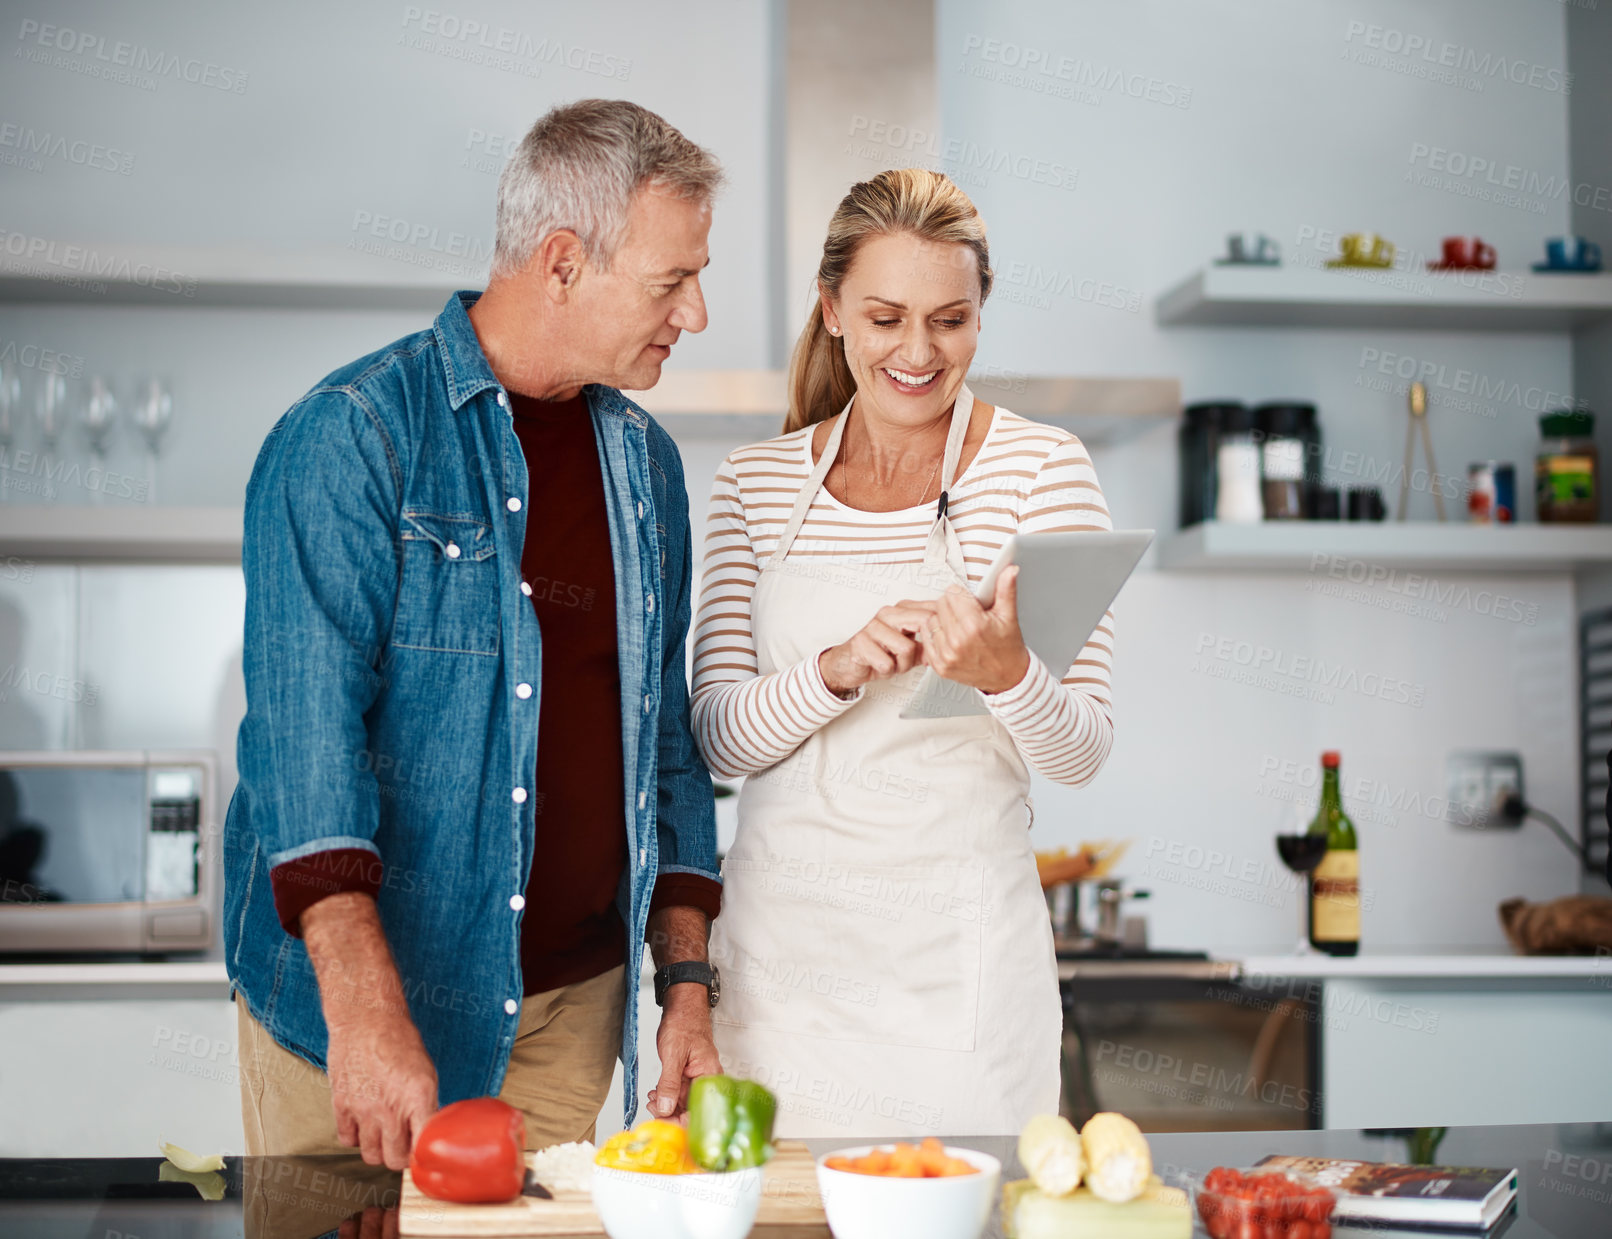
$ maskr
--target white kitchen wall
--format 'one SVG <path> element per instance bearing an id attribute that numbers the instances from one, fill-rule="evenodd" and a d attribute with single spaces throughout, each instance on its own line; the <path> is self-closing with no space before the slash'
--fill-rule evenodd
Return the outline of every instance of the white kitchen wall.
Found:
<path id="1" fill-rule="evenodd" d="M 1264 231 L 1308 265 L 1335 253 L 1317 234 L 1375 230 L 1415 254 L 1412 272 L 1447 234 L 1479 234 L 1498 248 L 1501 268 L 1516 271 L 1542 256 L 1542 238 L 1567 231 L 1567 127 L 1564 17 L 1558 4 L 1332 1 L 1317 3 L 990 4 L 940 0 L 937 45 L 944 143 L 923 156 L 958 173 L 990 223 L 999 289 L 986 311 L 981 360 L 1011 373 L 1177 373 L 1187 399 L 1300 397 L 1318 404 L 1335 482 L 1361 485 L 1404 459 L 1406 371 L 1428 366 L 1437 465 L 1462 477 L 1469 460 L 1531 461 L 1539 413 L 1572 394 L 1572 351 L 1566 335 L 1158 327 L 1152 299 L 1220 252 L 1228 231 Z M 1538 827 L 1507 835 L 1475 833 L 1441 821 L 1446 751 L 1490 747 L 1521 752 L 1530 796 L 1561 819 L 1576 823 L 1574 589 L 1568 576 L 1434 574 L 1449 605 L 1416 611 L 1417 581 L 1335 595 L 1362 566 L 1323 562 L 1310 572 L 1264 575 L 1138 572 L 1118 606 L 1115 751 L 1097 782 L 1083 791 L 1041 787 L 1037 831 L 1048 844 L 1122 836 L 1135 841 L 1121 872 L 1149 890 L 1154 941 L 1175 945 L 1289 945 L 1297 935 L 1297 909 L 1270 840 L 1280 825 L 1313 812 L 1319 751 L 1337 747 L 1363 850 L 1366 947 L 1500 945 L 1495 903 L 1512 894 L 1544 899 L 1576 889 L 1572 859 Z M 1174 437 L 1164 431 L 1094 456 L 1119 525 L 1174 527 Z M 1326 658 L 1369 685 L 1373 674 L 1405 682 L 1416 706 L 1344 691 L 1325 703 L 1291 695 L 1315 686 L 1288 674 L 1235 682 L 1260 646 L 1285 659 Z M 1541 191 L 1488 202 L 1486 175 L 1462 175 L 1476 158 L 1528 170 Z M 1386 50 L 1455 44 L 1458 81 L 1438 80 L 1427 60 Z M 1037 184 L 1034 164 L 1075 175 L 1074 191 Z M 1411 517 L 1433 517 L 1431 494 L 1412 494 Z M 1006 155 L 1009 171 L 978 172 Z"/>
<path id="2" fill-rule="evenodd" d="M 270 7 L 154 5 L 135 11 L 110 0 L 54 0 L 50 5 L 14 6 L 0 34 L 7 70 L 0 78 L 0 246 L 9 263 L 34 242 L 88 245 L 113 258 L 146 247 L 192 246 L 268 256 L 386 246 L 389 235 L 409 238 L 373 260 L 378 269 L 478 287 L 491 251 L 497 178 L 507 154 L 536 118 L 556 103 L 592 96 L 627 97 L 654 109 L 719 156 L 729 172 L 704 287 L 716 330 L 683 339 L 680 365 L 753 368 L 769 365 L 776 326 L 763 258 L 783 235 L 773 209 L 772 4 L 720 0 L 688 6 L 674 23 L 650 0 L 624 0 L 601 7 L 478 0 L 472 5 L 417 5 L 366 0 L 334 6 L 299 0 Z M 434 312 L 356 314 L 196 308 L 177 295 L 175 305 L 141 309 L 0 304 L 0 358 L 21 358 L 26 378 L 58 357 L 73 371 L 127 381 L 152 370 L 173 377 L 176 417 L 159 469 L 158 502 L 237 503 L 258 445 L 279 413 L 331 368 L 429 324 Z M 141 49 L 149 62 L 212 65 L 221 90 L 162 75 L 148 89 L 108 79 L 119 42 Z M 115 438 L 107 467 L 143 483 L 145 458 L 132 433 Z M 8 490 L 21 501 L 38 503 L 37 472 L 24 468 Z M 56 453 L 83 466 L 88 454 L 71 432 Z M 91 503 L 89 489 L 68 483 L 50 501 Z M 30 429 L 13 446 L 27 452 L 41 445 Z M 51 155 L 53 136 L 79 156 Z"/>
<path id="3" fill-rule="evenodd" d="M 1314 262 L 1324 233 L 1377 229 L 1422 259 L 1446 232 L 1481 233 L 1514 270 L 1568 225 L 1568 202 L 1547 187 L 1567 176 L 1567 106 L 1562 91 L 1468 70 L 1453 84 L 1372 45 L 1451 41 L 1492 70 L 1498 57 L 1549 84 L 1565 65 L 1564 17 L 1557 3 L 1217 3 L 986 4 L 939 0 L 936 53 L 942 136 L 913 139 L 910 116 L 820 115 L 867 169 L 918 162 L 949 168 L 975 197 L 991 226 L 999 285 L 987 310 L 980 362 L 1014 373 L 1179 374 L 1188 398 L 1297 396 L 1319 404 L 1336 481 L 1367 482 L 1396 467 L 1403 450 L 1403 368 L 1429 368 L 1438 465 L 1459 475 L 1472 459 L 1529 460 L 1537 412 L 1572 394 L 1572 346 L 1565 335 L 1157 327 L 1152 299 L 1220 250 L 1227 230 L 1259 229 Z M 1405 581 L 1350 597 L 1329 593 L 1354 566 L 1325 563 L 1309 574 L 1192 576 L 1143 569 L 1121 600 L 1115 683 L 1119 738 L 1107 770 L 1084 791 L 1037 786 L 1038 836 L 1047 846 L 1117 836 L 1136 840 L 1124 871 L 1150 889 L 1155 942 L 1275 948 L 1292 940 L 1295 918 L 1269 845 L 1287 794 L 1307 802 L 1319 750 L 1340 747 L 1374 903 L 1365 923 L 1369 945 L 1496 945 L 1495 901 L 1512 893 L 1542 898 L 1572 888 L 1571 863 L 1542 832 L 1480 837 L 1437 820 L 1447 750 L 1487 746 L 1523 752 L 1530 794 L 1558 817 L 1574 820 L 1573 584 L 1563 575 L 1440 576 L 1452 605 L 1414 616 Z M 342 248 L 366 210 L 489 241 L 500 144 L 557 99 L 619 93 L 658 109 L 725 159 L 734 182 L 718 211 L 707 288 L 713 327 L 679 345 L 679 367 L 766 366 L 783 349 L 761 271 L 780 234 L 772 183 L 774 6 L 710 0 L 682 6 L 676 24 L 648 2 L 597 8 L 485 2 L 446 15 L 631 63 L 622 80 L 531 57 L 511 69 L 468 62 L 469 48 L 416 6 L 290 4 L 270 10 L 128 10 L 108 2 L 52 4 L 49 21 L 230 66 L 249 75 L 240 94 L 165 79 L 146 92 L 12 55 L 0 84 L 0 117 L 133 152 L 128 177 L 57 160 L 35 169 L 0 162 L 8 232 L 105 243 Z M 157 493 L 161 502 L 236 503 L 263 431 L 326 370 L 428 321 L 430 315 L 0 305 L 0 343 L 63 352 L 85 373 L 171 372 L 179 406 Z M 1172 430 L 1094 453 L 1118 522 L 1170 529 L 1176 479 Z M 1229 680 L 1243 644 L 1332 660 L 1371 686 L 1386 676 L 1415 688 L 1419 707 L 1340 690 L 1330 704 Z M 61 634 L 78 603 L 53 569 L 0 599 L 0 643 L 69 671 L 84 657 Z M 203 668 L 170 667 L 194 701 L 144 692 L 150 729 L 206 743 L 230 734 L 228 650 L 209 647 Z M 0 702 L 0 729 L 63 744 L 98 727 L 51 701 Z M 1448 171 L 1476 158 L 1527 169 L 1537 192 L 1486 202 L 1484 177 Z M 703 437 L 683 444 L 697 525 L 717 462 L 736 443 Z M 141 457 L 126 437 L 112 456 L 134 474 Z M 1412 495 L 1412 516 L 1432 516 L 1430 496 Z M 121 701 L 100 718 L 132 718 Z M 58 501 L 92 502 L 80 487 Z"/>

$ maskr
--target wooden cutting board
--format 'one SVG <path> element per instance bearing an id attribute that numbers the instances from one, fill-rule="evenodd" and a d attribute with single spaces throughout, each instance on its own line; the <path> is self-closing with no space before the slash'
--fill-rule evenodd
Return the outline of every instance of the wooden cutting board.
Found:
<path id="1" fill-rule="evenodd" d="M 512 1202 L 493 1205 L 468 1205 L 430 1199 L 416 1188 L 408 1171 L 403 1172 L 399 1220 L 399 1234 L 425 1236 L 523 1236 L 600 1235 L 605 1232 L 589 1196 L 584 1193 L 557 1193 L 551 1201 L 525 1195 Z M 814 1159 L 803 1143 L 781 1140 L 763 1171 L 763 1189 L 755 1226 L 827 1226 L 818 1191 Z"/>

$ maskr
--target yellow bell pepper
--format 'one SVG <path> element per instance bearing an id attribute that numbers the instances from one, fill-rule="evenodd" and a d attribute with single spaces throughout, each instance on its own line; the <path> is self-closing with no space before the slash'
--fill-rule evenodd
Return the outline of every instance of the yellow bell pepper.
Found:
<path id="1" fill-rule="evenodd" d="M 649 1120 L 629 1131 L 623 1131 L 609 1138 L 596 1154 L 594 1163 L 607 1168 L 656 1174 L 680 1174 L 699 1170 L 689 1155 L 686 1129 L 678 1124 L 662 1120 Z"/>

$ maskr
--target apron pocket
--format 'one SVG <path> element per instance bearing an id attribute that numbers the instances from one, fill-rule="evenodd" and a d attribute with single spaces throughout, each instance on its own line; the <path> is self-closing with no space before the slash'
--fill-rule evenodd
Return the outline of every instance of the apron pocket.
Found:
<path id="1" fill-rule="evenodd" d="M 837 1040 L 968 1052 L 975 1048 L 983 938 L 983 868 L 971 866 L 878 867 L 779 857 L 757 861 L 730 856 L 724 863 L 723 913 L 713 924 L 712 957 L 722 973 L 722 999 L 712 1015 L 717 1022 Z"/>

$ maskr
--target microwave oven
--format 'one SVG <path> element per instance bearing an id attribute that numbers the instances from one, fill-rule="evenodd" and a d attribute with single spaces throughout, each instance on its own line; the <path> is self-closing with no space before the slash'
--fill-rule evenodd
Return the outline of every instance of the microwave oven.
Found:
<path id="1" fill-rule="evenodd" d="M 216 755 L 207 751 L 0 751 L 0 955 L 204 952 L 217 936 L 221 888 Z"/>

